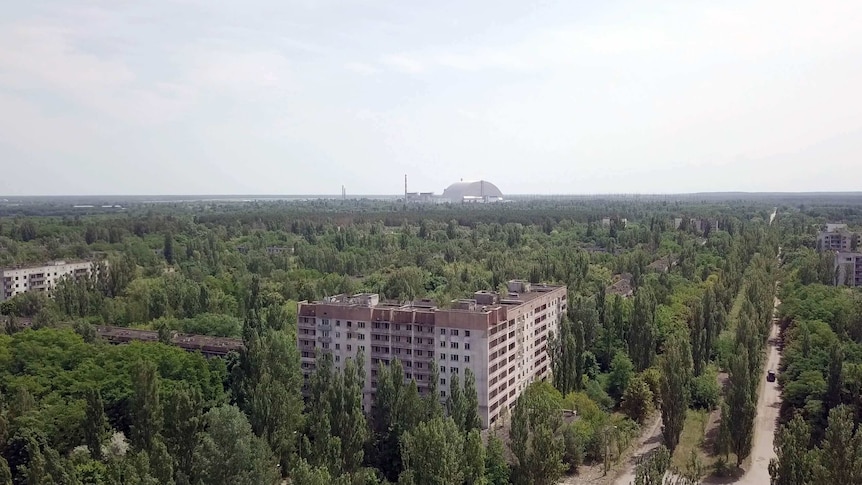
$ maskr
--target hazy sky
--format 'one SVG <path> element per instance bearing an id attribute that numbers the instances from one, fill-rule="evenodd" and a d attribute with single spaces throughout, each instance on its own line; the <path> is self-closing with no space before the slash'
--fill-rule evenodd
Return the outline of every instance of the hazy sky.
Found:
<path id="1" fill-rule="evenodd" d="M 451 181 L 485 178 L 507 193 L 555 193 L 862 190 L 862 1 L 764 0 L 729 1 L 325 0 L 30 0 L 5 3 L 0 18 L 0 194 L 88 194 L 339 193 L 343 183 L 349 193 L 382 194 L 403 191 L 403 174 L 410 174 L 411 190 L 441 192 Z"/>

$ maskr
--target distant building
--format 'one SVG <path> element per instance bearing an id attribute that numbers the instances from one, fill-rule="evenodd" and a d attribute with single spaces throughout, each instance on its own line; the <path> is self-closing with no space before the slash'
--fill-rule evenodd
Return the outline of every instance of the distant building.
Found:
<path id="1" fill-rule="evenodd" d="M 605 289 L 608 295 L 618 295 L 624 298 L 628 298 L 632 297 L 634 292 L 631 283 L 633 275 L 629 273 L 623 273 L 614 276 L 613 283 Z"/>
<path id="2" fill-rule="evenodd" d="M 406 198 L 407 202 L 422 203 L 432 203 L 437 202 L 437 198 L 435 196 L 433 192 L 411 192 L 406 194 Z"/>
<path id="3" fill-rule="evenodd" d="M 852 252 L 846 252 L 836 251 L 834 260 L 835 270 L 835 281 L 836 285 L 841 286 L 862 287 L 862 253 Z"/>
<path id="4" fill-rule="evenodd" d="M 817 251 L 836 251 L 849 252 L 856 251 L 858 244 L 858 235 L 847 231 L 847 224 L 826 224 L 826 230 L 819 233 L 817 239 Z"/>
<path id="5" fill-rule="evenodd" d="M 84 262 L 75 262 L 55 261 L 45 265 L 14 268 L 0 269 L 0 283 L 2 283 L 2 290 L 0 290 L 0 302 L 28 291 L 38 291 L 50 293 L 63 278 L 89 276 L 93 270 L 95 263 L 90 261 Z"/>
<path id="6" fill-rule="evenodd" d="M 421 394 L 427 393 L 432 377 L 432 362 L 437 364 L 439 399 L 444 400 L 449 390 L 449 379 L 456 374 L 463 383 L 463 372 L 468 368 L 475 374 L 480 416 L 484 428 L 495 424 L 505 409 L 511 408 L 522 391 L 533 381 L 546 379 L 550 374 L 549 339 L 552 333 L 559 334 L 559 326 L 567 307 L 567 291 L 565 286 L 534 285 L 520 280 L 509 281 L 507 295 L 484 291 L 475 292 L 473 299 L 454 301 L 451 308 L 439 308 L 429 300 L 400 303 L 381 302 L 378 294 L 336 295 L 320 301 L 299 303 L 297 336 L 303 372 L 307 375 L 314 371 L 317 351 L 332 353 L 335 366 L 339 369 L 348 358 L 354 358 L 359 350 L 364 353 L 365 385 L 363 392 L 363 408 L 369 412 L 376 389 L 379 370 L 396 358 L 402 362 L 406 381 L 415 381 Z"/>
<path id="7" fill-rule="evenodd" d="M 446 200 L 453 203 L 464 202 L 497 202 L 503 200 L 503 195 L 499 188 L 487 181 L 481 180 L 472 182 L 462 182 L 454 183 L 445 189 L 441 197 Z"/>
<path id="8" fill-rule="evenodd" d="M 693 229 L 701 233 L 705 232 L 708 227 L 711 230 L 720 228 L 718 219 L 712 219 L 714 220 L 699 218 L 689 218 L 687 221 L 689 225 L 688 227 Z M 674 229 L 679 229 L 682 227 L 684 219 L 679 217 L 673 219 Z"/>

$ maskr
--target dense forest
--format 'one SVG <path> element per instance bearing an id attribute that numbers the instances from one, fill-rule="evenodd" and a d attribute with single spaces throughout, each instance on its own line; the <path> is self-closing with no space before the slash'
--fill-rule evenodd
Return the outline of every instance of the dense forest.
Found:
<path id="1" fill-rule="evenodd" d="M 758 385 L 764 378 L 764 346 L 771 332 L 774 298 L 779 297 L 784 354 L 778 374 L 784 397 L 776 460 L 769 466 L 777 483 L 861 483 L 862 431 L 854 431 L 862 416 L 862 297 L 857 291 L 829 286 L 833 262 L 815 251 L 815 234 L 826 221 L 862 222 L 859 206 L 818 201 L 778 205 L 772 200 L 590 200 L 528 201 L 489 205 L 425 206 L 376 201 L 342 201 L 132 204 L 125 208 L 78 213 L 52 205 L 26 205 L 0 211 L 0 267 L 82 259 L 100 260 L 98 276 L 64 280 L 51 294 L 29 292 L 0 303 L 6 331 L 0 340 L 0 484 L 273 484 L 282 481 L 300 484 L 551 484 L 592 467 L 612 471 L 637 443 L 645 424 L 661 418 L 663 449 L 638 469 L 637 483 L 655 483 L 669 467 L 686 484 L 742 466 L 751 451 Z M 296 343 L 296 302 L 342 293 L 374 292 L 389 300 L 432 299 L 443 307 L 478 290 L 499 291 L 511 278 L 568 285 L 569 308 L 550 348 L 553 378 L 523 391 L 504 426 L 481 430 L 473 374 L 449 380 L 445 403 L 433 392 L 421 396 L 396 359 L 380 376 L 371 413 L 361 411 L 364 371 L 356 358 L 337 368 L 324 354 L 310 377 L 303 378 Z M 225 358 L 208 358 L 169 345 L 173 332 L 240 338 L 244 349 Z M 96 336 L 95 324 L 158 330 L 160 341 L 113 346 Z M 715 436 L 696 446 L 688 442 L 700 416 L 719 416 Z"/>

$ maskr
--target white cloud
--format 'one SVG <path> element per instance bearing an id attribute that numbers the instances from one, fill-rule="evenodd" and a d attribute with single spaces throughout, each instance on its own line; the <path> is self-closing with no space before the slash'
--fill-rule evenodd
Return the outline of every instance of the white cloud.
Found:
<path id="1" fill-rule="evenodd" d="M 425 65 L 421 62 L 413 58 L 403 55 L 386 55 L 381 58 L 380 62 L 393 68 L 399 71 L 411 74 L 415 74 L 423 72 L 425 69 Z"/>
<path id="2" fill-rule="evenodd" d="M 369 64 L 360 62 L 349 62 L 344 65 L 344 67 L 346 70 L 362 75 L 370 75 L 378 73 L 379 69 L 376 68 Z"/>

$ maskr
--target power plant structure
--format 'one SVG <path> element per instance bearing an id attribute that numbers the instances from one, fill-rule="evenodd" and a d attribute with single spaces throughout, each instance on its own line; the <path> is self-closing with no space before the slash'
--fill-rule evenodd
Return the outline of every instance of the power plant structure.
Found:
<path id="1" fill-rule="evenodd" d="M 465 182 L 463 179 L 459 182 L 454 183 L 450 185 L 443 191 L 442 195 L 436 195 L 432 192 L 409 192 L 407 175 L 405 173 L 404 182 L 404 201 L 411 203 L 483 203 L 500 202 L 504 200 L 503 194 L 497 186 L 490 182 L 483 180 Z"/>

